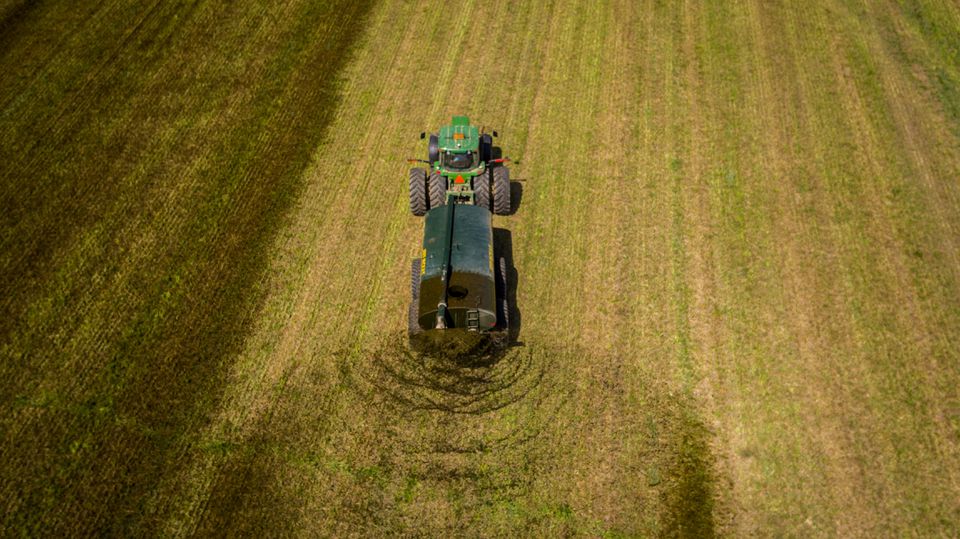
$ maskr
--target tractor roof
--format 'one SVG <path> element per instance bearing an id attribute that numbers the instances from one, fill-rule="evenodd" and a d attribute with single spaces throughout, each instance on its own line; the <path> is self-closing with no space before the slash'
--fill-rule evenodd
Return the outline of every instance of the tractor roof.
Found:
<path id="1" fill-rule="evenodd" d="M 440 149 L 454 152 L 463 151 L 477 150 L 479 145 L 479 132 L 478 128 L 469 124 L 469 119 L 465 116 L 454 116 L 450 125 L 444 126 L 440 128 L 438 141 Z"/>

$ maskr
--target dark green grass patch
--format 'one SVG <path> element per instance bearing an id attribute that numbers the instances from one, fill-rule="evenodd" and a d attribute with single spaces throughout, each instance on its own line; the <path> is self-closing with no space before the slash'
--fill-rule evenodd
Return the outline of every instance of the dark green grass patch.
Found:
<path id="1" fill-rule="evenodd" d="M 6 29 L 11 45 L 39 46 L 28 34 L 64 34 L 84 47 L 52 49 L 33 69 L 57 71 L 44 81 L 28 75 L 4 81 L 18 91 L 2 112 L 4 141 L 13 141 L 20 154 L 4 153 L 2 302 L 4 439 L 2 462 L 3 497 L 7 502 L 3 527 L 45 534 L 121 533 L 151 528 L 145 500 L 162 477 L 179 469 L 184 446 L 219 399 L 230 362 L 257 310 L 269 244 L 301 186 L 300 175 L 322 137 L 338 100 L 337 72 L 343 67 L 370 3 L 305 3 L 272 9 L 243 4 L 220 7 L 200 1 L 142 6 L 137 2 L 101 13 L 95 24 L 123 28 L 120 34 L 99 34 L 84 26 L 44 27 L 60 20 L 40 13 Z"/>

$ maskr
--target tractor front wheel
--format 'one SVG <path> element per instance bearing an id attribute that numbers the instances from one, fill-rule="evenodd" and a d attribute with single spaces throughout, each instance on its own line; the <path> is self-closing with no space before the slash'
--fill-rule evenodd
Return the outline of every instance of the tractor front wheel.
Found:
<path id="1" fill-rule="evenodd" d="M 440 151 L 439 148 L 439 140 L 437 134 L 430 134 L 428 142 L 428 157 L 429 165 L 432 166 L 439 160 Z"/>
<path id="2" fill-rule="evenodd" d="M 489 162 L 492 158 L 492 148 L 493 140 L 490 134 L 486 134 L 480 135 L 479 146 L 480 160 L 484 162 Z"/>
<path id="3" fill-rule="evenodd" d="M 492 171 L 493 179 L 493 212 L 498 215 L 509 215 L 511 212 L 511 199 L 509 175 L 508 167 L 503 166 L 495 166 Z"/>
<path id="4" fill-rule="evenodd" d="M 410 207 L 412 213 L 416 216 L 422 216 L 426 214 L 427 208 L 426 179 L 426 171 L 421 168 L 411 168 L 409 175 L 409 185 Z"/>

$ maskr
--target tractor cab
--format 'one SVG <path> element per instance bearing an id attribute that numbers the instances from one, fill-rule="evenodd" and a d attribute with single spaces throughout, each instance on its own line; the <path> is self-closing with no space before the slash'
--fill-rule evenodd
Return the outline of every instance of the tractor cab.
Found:
<path id="1" fill-rule="evenodd" d="M 481 135 L 478 128 L 469 124 L 467 116 L 453 116 L 451 124 L 442 127 L 436 137 L 437 147 L 440 159 L 438 168 L 441 173 L 453 172 L 460 173 L 474 168 L 481 172 L 483 163 L 479 157 L 481 142 Z"/>
<path id="2" fill-rule="evenodd" d="M 479 163 L 477 156 L 477 152 L 471 151 L 459 151 L 447 150 L 442 153 L 441 162 L 441 169 L 448 171 L 454 171 L 459 172 L 471 169 L 476 168 Z"/>

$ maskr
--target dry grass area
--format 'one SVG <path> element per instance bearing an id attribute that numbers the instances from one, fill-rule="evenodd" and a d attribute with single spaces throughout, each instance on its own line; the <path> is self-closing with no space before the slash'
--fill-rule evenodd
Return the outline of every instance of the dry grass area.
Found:
<path id="1" fill-rule="evenodd" d="M 948 1 L 689 2 L 460 2 L 442 7 L 415 1 L 343 2 L 117 2 L 84 6 L 0 1 L 0 433 L 0 497 L 3 535 L 191 534 L 367 536 L 957 536 L 960 528 L 960 8 Z M 410 354 L 404 343 L 408 260 L 416 254 L 422 222 L 408 215 L 404 159 L 424 152 L 416 135 L 462 112 L 498 131 L 522 200 L 516 215 L 494 219 L 506 230 L 515 271 L 519 345 L 496 357 L 454 362 Z"/>

